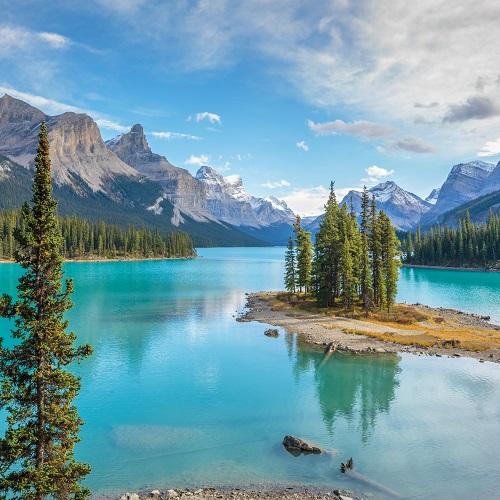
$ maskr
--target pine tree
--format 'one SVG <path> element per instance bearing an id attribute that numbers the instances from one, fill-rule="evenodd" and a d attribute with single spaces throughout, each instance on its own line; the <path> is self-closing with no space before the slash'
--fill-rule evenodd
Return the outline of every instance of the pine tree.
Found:
<path id="1" fill-rule="evenodd" d="M 5 295 L 1 298 L 0 311 L 3 317 L 15 318 L 15 328 L 12 333 L 16 341 L 12 347 L 0 346 L 0 373 L 2 377 L 0 395 L 0 406 L 7 414 L 7 429 L 0 443 L 0 490 L 5 498 L 42 500 L 46 498 L 71 499 L 83 499 L 89 491 L 78 483 L 90 470 L 89 466 L 75 461 L 73 452 L 82 422 L 73 403 L 79 389 L 79 379 L 65 369 L 71 363 L 90 355 L 90 346 L 74 347 L 75 335 L 66 331 L 68 324 L 63 315 L 71 306 L 72 281 L 68 280 L 62 286 L 62 239 L 56 213 L 56 204 L 52 192 L 49 146 L 46 125 L 41 123 L 31 206 L 25 204 L 22 210 L 24 229 L 16 234 L 18 245 L 16 260 L 24 270 L 18 285 L 18 297 L 16 301 Z"/>
<path id="2" fill-rule="evenodd" d="M 339 272 L 340 250 L 339 217 L 339 209 L 334 188 L 333 181 L 331 184 L 329 197 L 325 206 L 325 213 L 316 236 L 314 269 L 316 298 L 321 305 L 328 307 L 334 304 L 339 288 Z"/>
<path id="3" fill-rule="evenodd" d="M 289 294 L 294 294 L 296 291 L 297 276 L 296 269 L 296 262 L 295 251 L 292 238 L 289 236 L 287 247 L 287 251 L 285 257 L 285 287 Z"/>
<path id="4" fill-rule="evenodd" d="M 349 309 L 352 307 L 354 295 L 354 282 L 353 263 L 349 240 L 346 238 L 343 243 L 342 249 L 340 273 L 341 277 L 343 305 L 345 309 Z"/>
<path id="5" fill-rule="evenodd" d="M 300 216 L 297 217 L 294 228 L 296 239 L 297 255 L 297 283 L 300 291 L 308 292 L 311 286 L 312 270 L 312 256 L 313 250 L 310 233 L 304 230 L 301 224 Z"/>
<path id="6" fill-rule="evenodd" d="M 360 272 L 361 292 L 363 304 L 363 308 L 366 314 L 372 306 L 373 296 L 372 276 L 370 267 L 369 244 L 370 218 L 370 202 L 368 192 L 365 185 L 363 189 L 361 201 L 361 222 L 360 226 L 361 238 L 360 261 Z"/>
<path id="7" fill-rule="evenodd" d="M 385 305 L 388 311 L 394 303 L 396 298 L 398 277 L 398 272 L 400 264 L 399 255 L 399 241 L 393 226 L 389 218 L 384 212 L 380 212 L 379 216 L 380 222 L 382 249 L 381 258 L 382 262 L 384 291 L 383 297 Z"/>

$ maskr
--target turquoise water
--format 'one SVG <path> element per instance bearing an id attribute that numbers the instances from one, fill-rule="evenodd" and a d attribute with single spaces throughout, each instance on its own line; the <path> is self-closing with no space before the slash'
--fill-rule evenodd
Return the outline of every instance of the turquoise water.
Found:
<path id="1" fill-rule="evenodd" d="M 68 317 L 81 342 L 91 342 L 96 353 L 76 369 L 84 383 L 77 404 L 86 423 L 78 449 L 79 458 L 91 463 L 93 471 L 87 482 L 96 494 L 149 487 L 219 484 L 305 483 L 320 486 L 335 486 L 372 494 L 374 498 L 387 498 L 387 488 L 406 498 L 492 498 L 499 495 L 500 472 L 500 366 L 473 360 L 389 355 L 356 356 L 337 355 L 326 361 L 321 353 L 282 333 L 278 339 L 264 337 L 265 324 L 236 322 L 234 316 L 244 305 L 246 291 L 281 288 L 283 250 L 278 248 L 251 249 L 202 249 L 197 260 L 66 264 L 66 273 L 75 279 L 74 308 Z M 500 274 L 405 269 L 402 273 L 399 299 L 470 310 L 499 318 Z M 333 452 L 329 455 L 292 457 L 279 444 L 287 433 L 302 436 Z M 13 291 L 19 271 L 15 265 L 1 265 L 0 290 Z M 351 479 L 339 473 L 339 463 L 351 456 L 366 481 Z M 10 325 L 1 319 L 0 331 L 5 335 Z"/>

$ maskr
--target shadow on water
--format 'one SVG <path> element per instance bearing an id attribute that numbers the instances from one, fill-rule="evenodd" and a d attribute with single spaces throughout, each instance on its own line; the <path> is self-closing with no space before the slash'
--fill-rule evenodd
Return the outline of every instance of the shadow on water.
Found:
<path id="1" fill-rule="evenodd" d="M 325 354 L 321 349 L 313 347 L 292 335 L 287 335 L 287 346 L 289 355 L 295 355 L 293 369 L 296 379 L 310 370 L 314 369 L 314 377 L 315 387 L 324 423 L 330 435 L 334 433 L 336 421 L 340 416 L 350 421 L 358 420 L 362 441 L 366 442 L 375 426 L 377 415 L 382 412 L 388 413 L 399 383 L 398 378 L 400 357 L 396 354 L 384 353 L 383 355 L 371 354 L 356 355 L 339 353 Z"/>

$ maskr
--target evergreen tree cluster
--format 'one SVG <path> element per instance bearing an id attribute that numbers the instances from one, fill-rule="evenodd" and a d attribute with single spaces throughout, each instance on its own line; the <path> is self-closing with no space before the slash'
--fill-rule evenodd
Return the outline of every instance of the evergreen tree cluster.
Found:
<path id="1" fill-rule="evenodd" d="M 168 258 L 183 257 L 191 257 L 195 255 L 192 239 L 186 234 L 181 232 L 165 234 L 155 230 L 133 227 L 125 228 L 100 222 L 91 222 L 75 216 L 59 217 L 59 225 L 62 233 L 63 243 L 62 250 L 64 258 L 115 258 L 119 257 L 130 258 L 145 258 L 164 257 Z M 9 259 L 14 257 L 17 247 L 15 235 L 17 229 L 22 231 L 25 223 L 21 211 L 0 212 L 0 257 Z"/>
<path id="2" fill-rule="evenodd" d="M 486 223 L 472 223 L 468 211 L 464 218 L 460 220 L 456 228 L 441 226 L 432 227 L 427 233 L 422 234 L 419 228 L 415 233 L 409 233 L 402 239 L 402 252 L 403 262 L 408 264 L 425 265 L 467 267 L 495 267 L 499 265 L 500 259 L 500 215 L 491 213 Z"/>
<path id="3" fill-rule="evenodd" d="M 289 239 L 285 259 L 285 287 L 289 293 L 303 292 L 312 294 L 320 306 L 327 307 L 339 305 L 349 310 L 360 303 L 366 312 L 372 309 L 390 309 L 396 298 L 399 264 L 399 241 L 391 221 L 384 212 L 376 210 L 374 198 L 370 199 L 366 187 L 363 191 L 359 224 L 354 210 L 343 205 L 339 207 L 332 182 L 329 198 L 325 206 L 325 214 L 318 231 L 313 248 L 310 234 L 302 228 L 299 216 L 294 226 L 295 240 Z"/>

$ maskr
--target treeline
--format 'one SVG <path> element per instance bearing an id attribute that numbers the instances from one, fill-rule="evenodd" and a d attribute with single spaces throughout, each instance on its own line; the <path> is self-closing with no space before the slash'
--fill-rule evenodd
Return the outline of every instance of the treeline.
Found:
<path id="1" fill-rule="evenodd" d="M 179 232 L 163 234 L 158 231 L 145 228 L 130 227 L 126 229 L 101 222 L 91 222 L 75 216 L 58 218 L 63 240 L 63 257 L 71 259 L 115 258 L 166 258 L 191 257 L 196 254 L 191 238 L 185 233 Z M 16 230 L 23 231 L 25 225 L 20 211 L 0 212 L 0 258 L 9 259 L 14 257 L 17 246 L 14 235 Z"/>
<path id="2" fill-rule="evenodd" d="M 402 241 L 403 262 L 409 264 L 439 266 L 470 267 L 482 267 L 486 268 L 498 266 L 500 257 L 500 215 L 491 213 L 486 223 L 472 223 L 468 211 L 464 218 L 460 220 L 456 228 L 441 226 L 432 227 L 429 231 L 423 234 L 418 230 L 414 233 L 408 233 Z"/>
<path id="3" fill-rule="evenodd" d="M 299 216 L 294 226 L 295 238 L 289 240 L 285 260 L 285 287 L 290 294 L 301 292 L 313 295 L 321 306 L 328 307 L 340 304 L 347 309 L 351 309 L 360 304 L 366 312 L 375 309 L 390 309 L 396 298 L 399 264 L 399 241 L 391 221 L 384 212 L 376 210 L 374 198 L 370 199 L 366 187 L 363 192 L 359 225 L 355 213 L 344 205 L 339 208 L 332 183 L 328 201 L 325 207 L 325 213 L 313 246 L 310 233 L 303 229 Z"/>

